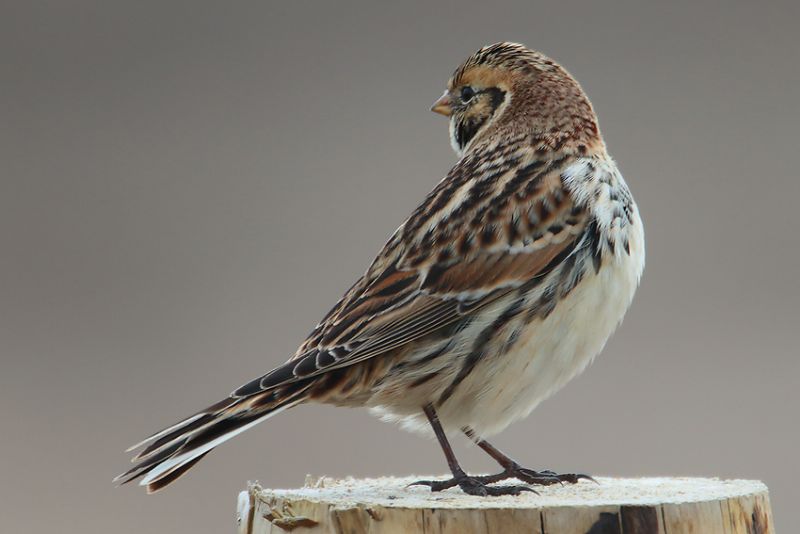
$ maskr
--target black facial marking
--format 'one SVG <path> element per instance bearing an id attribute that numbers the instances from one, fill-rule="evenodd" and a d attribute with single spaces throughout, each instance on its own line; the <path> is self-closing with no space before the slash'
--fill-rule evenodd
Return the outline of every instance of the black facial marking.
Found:
<path id="1" fill-rule="evenodd" d="M 455 140 L 460 149 L 463 149 L 474 137 L 485 122 L 485 119 L 480 120 L 470 119 L 465 119 L 456 123 L 455 128 Z"/>
<path id="2" fill-rule="evenodd" d="M 464 112 L 460 116 L 454 115 L 454 131 L 455 141 L 459 148 L 463 150 L 475 136 L 478 132 L 495 113 L 500 105 L 504 102 L 506 93 L 498 88 L 494 87 L 476 91 L 468 86 L 464 86 L 461 90 L 460 98 L 465 105 Z M 488 113 L 471 116 L 465 112 L 474 105 L 469 103 L 485 100 L 488 97 Z"/>
<path id="3" fill-rule="evenodd" d="M 488 93 L 490 97 L 490 104 L 494 112 L 502 103 L 505 99 L 505 92 L 498 88 L 494 87 L 487 89 L 482 92 Z"/>

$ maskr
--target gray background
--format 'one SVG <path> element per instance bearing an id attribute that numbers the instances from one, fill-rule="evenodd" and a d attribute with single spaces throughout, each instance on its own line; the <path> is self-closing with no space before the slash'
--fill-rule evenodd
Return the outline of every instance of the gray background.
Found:
<path id="1" fill-rule="evenodd" d="M 309 405 L 280 416 L 223 446 L 171 489 L 151 498 L 135 487 L 113 489 L 110 479 L 127 466 L 126 446 L 227 394 L 232 388 L 284 360 L 371 259 L 380 245 L 454 162 L 444 120 L 428 111 L 454 66 L 481 45 L 515 39 L 552 55 L 576 75 L 595 104 L 606 140 L 639 202 L 647 231 L 648 255 L 644 281 L 624 324 L 592 367 L 527 419 L 503 432 L 496 443 L 534 467 L 617 475 L 712 475 L 763 479 L 770 485 L 778 526 L 788 532 L 797 500 L 798 308 L 798 83 L 798 3 L 561 3 L 550 6 L 522 3 L 330 3 L 271 6 L 261 2 L 3 2 L 0 20 L 0 333 L 0 422 L 0 531 L 37 533 L 54 524 L 60 532 L 231 532 L 236 494 L 252 478 L 272 486 L 298 486 L 306 473 L 340 476 L 445 472 L 437 445 L 377 421 L 362 412 Z M 457 453 L 476 472 L 493 468 L 480 452 L 460 443 Z"/>

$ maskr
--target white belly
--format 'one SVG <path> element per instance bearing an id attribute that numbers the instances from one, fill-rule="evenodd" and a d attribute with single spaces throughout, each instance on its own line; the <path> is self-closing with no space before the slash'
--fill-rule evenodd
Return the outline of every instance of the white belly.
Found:
<path id="1" fill-rule="evenodd" d="M 592 267 L 584 271 L 584 277 L 556 305 L 546 316 L 520 322 L 513 334 L 518 335 L 508 349 L 496 346 L 490 348 L 444 403 L 437 403 L 472 349 L 474 339 L 518 297 L 511 296 L 487 307 L 470 326 L 459 332 L 455 352 L 450 359 L 439 358 L 432 365 L 446 366 L 443 361 L 453 362 L 452 367 L 442 367 L 441 376 L 410 392 L 405 386 L 403 377 L 376 395 L 371 403 L 373 410 L 386 419 L 402 422 L 409 429 L 428 433 L 429 427 L 418 406 L 428 402 L 435 404 L 440 420 L 447 431 L 456 431 L 468 426 L 482 436 L 494 435 L 516 420 L 526 417 L 539 403 L 554 393 L 585 368 L 601 350 L 622 319 L 632 300 L 644 267 L 645 252 L 643 226 L 637 210 L 623 181 L 612 162 L 600 163 L 592 159 L 591 164 L 581 160 L 565 172 L 566 183 L 576 198 L 594 198 L 591 209 L 601 231 L 601 240 L 605 245 L 599 272 Z M 630 218 L 623 221 L 625 201 Z M 605 242 L 614 242 L 612 250 Z"/>
<path id="2" fill-rule="evenodd" d="M 630 228 L 630 255 L 618 250 L 617 254 L 605 258 L 600 272 L 584 278 L 555 308 L 546 318 L 532 321 L 524 330 L 512 349 L 500 357 L 484 359 L 470 374 L 451 399 L 439 408 L 439 417 L 451 431 L 469 425 L 480 435 L 487 436 L 497 433 L 516 420 L 526 417 L 540 402 L 553 394 L 584 369 L 602 349 L 610 336 L 619 324 L 631 302 L 644 266 L 644 244 L 642 226 L 637 214 Z"/>

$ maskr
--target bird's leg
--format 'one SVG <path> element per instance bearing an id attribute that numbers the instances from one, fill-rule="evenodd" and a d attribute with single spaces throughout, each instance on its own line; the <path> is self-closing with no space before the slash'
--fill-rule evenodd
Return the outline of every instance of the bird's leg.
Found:
<path id="1" fill-rule="evenodd" d="M 476 478 L 483 482 L 488 483 L 514 478 L 530 484 L 541 485 L 550 485 L 560 483 L 576 483 L 581 479 L 594 480 L 591 476 L 583 474 L 558 474 L 548 470 L 538 471 L 522 467 L 514 460 L 485 440 L 479 438 L 471 428 L 465 426 L 462 430 L 465 434 L 505 469 L 499 474 Z"/>
<path id="2" fill-rule="evenodd" d="M 461 490 L 470 495 L 483 496 L 517 495 L 524 491 L 534 491 L 525 486 L 508 486 L 492 487 L 487 485 L 492 481 L 481 480 L 486 477 L 472 477 L 466 474 L 460 466 L 433 407 L 430 404 L 422 408 L 429 421 L 444 453 L 453 477 L 447 480 L 441 481 L 432 480 L 428 481 L 424 480 L 415 482 L 410 485 L 425 485 L 430 487 L 432 491 L 441 491 L 458 485 Z"/>

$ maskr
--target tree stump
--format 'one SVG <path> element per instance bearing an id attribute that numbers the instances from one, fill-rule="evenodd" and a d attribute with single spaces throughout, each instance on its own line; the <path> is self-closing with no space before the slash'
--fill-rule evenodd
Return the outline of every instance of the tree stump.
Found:
<path id="1" fill-rule="evenodd" d="M 530 533 L 535 534 L 715 534 L 774 534 L 774 530 L 767 487 L 759 481 L 697 478 L 598 478 L 597 483 L 582 481 L 575 485 L 553 486 L 536 488 L 539 494 L 525 493 L 519 496 L 489 497 L 468 496 L 455 489 L 433 494 L 425 487 L 407 485 L 426 476 L 409 478 L 353 479 L 336 480 L 324 478 L 316 480 L 308 478 L 303 488 L 282 490 L 266 489 L 254 482 L 239 497 L 239 534 L 399 534 L 403 533 L 450 534 Z"/>

